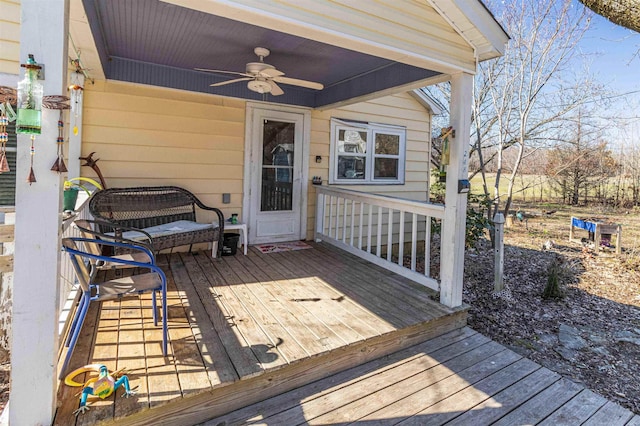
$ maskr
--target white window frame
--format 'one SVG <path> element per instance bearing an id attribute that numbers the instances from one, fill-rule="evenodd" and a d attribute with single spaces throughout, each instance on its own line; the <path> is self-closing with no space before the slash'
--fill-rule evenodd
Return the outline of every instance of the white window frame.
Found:
<path id="1" fill-rule="evenodd" d="M 399 126 L 387 125 L 375 123 L 357 122 L 343 120 L 331 118 L 331 133 L 329 179 L 329 184 L 352 185 L 403 185 L 405 181 L 406 145 L 406 128 Z M 367 146 L 366 153 L 354 156 L 364 156 L 366 159 L 365 175 L 364 179 L 345 179 L 337 177 L 338 169 L 338 162 L 339 156 L 350 156 L 349 153 L 339 153 L 337 148 L 338 140 L 338 135 L 341 130 L 351 130 L 367 133 Z M 399 150 L 398 155 L 375 154 L 375 138 L 377 134 L 382 134 L 395 135 L 399 136 Z M 398 158 L 398 175 L 396 179 L 384 178 L 375 178 L 375 158 Z"/>

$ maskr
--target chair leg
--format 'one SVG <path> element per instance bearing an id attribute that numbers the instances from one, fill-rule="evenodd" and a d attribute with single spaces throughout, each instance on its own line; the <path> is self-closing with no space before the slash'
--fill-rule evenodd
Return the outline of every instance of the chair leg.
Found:
<path id="1" fill-rule="evenodd" d="M 166 358 L 167 355 L 168 339 L 168 333 L 167 322 L 168 312 L 166 296 L 166 281 L 162 288 L 162 316 L 163 338 L 163 354 Z"/>
<path id="2" fill-rule="evenodd" d="M 83 294 L 82 299 L 84 299 L 81 303 L 81 309 L 77 310 L 77 318 L 73 318 L 76 325 L 72 332 L 71 338 L 69 343 L 67 353 L 59 374 L 59 379 L 63 379 L 67 368 L 82 327 L 84 321 L 87 313 L 90 302 L 90 294 Z"/>
<path id="3" fill-rule="evenodd" d="M 158 322 L 157 319 L 157 308 L 156 295 L 156 291 L 155 289 L 152 293 L 152 304 L 153 314 L 154 326 L 157 326 Z"/>
<path id="4" fill-rule="evenodd" d="M 83 294 L 80 298 L 80 299 L 76 308 L 72 322 L 69 329 L 65 343 L 65 347 L 69 347 L 71 339 L 74 333 L 77 326 L 78 318 L 78 314 L 83 307 L 84 303 L 86 303 L 86 299 Z"/>

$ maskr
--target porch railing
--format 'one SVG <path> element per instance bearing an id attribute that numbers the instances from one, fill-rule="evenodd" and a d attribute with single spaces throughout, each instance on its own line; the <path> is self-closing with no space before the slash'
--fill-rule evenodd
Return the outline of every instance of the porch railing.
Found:
<path id="1" fill-rule="evenodd" d="M 60 268 L 58 280 L 59 298 L 60 303 L 59 308 L 60 315 L 59 318 L 59 335 L 64 336 L 69 326 L 69 322 L 78 293 L 78 286 L 75 274 L 69 256 L 62 253 L 60 257 Z M 74 221 L 80 219 L 90 219 L 88 204 L 89 197 L 87 195 L 82 200 L 84 193 L 79 193 L 79 204 L 76 209 L 77 214 L 63 221 L 62 228 L 61 238 L 72 237 L 79 237 L 80 234 L 76 227 L 72 226 Z M 61 345 L 63 341 L 61 338 Z"/>
<path id="2" fill-rule="evenodd" d="M 315 241 L 324 241 L 341 248 L 353 254 L 437 291 L 439 290 L 439 282 L 431 273 L 432 252 L 431 247 L 432 238 L 431 231 L 432 225 L 439 222 L 440 226 L 444 217 L 444 206 L 428 203 L 337 188 L 317 186 Z"/>

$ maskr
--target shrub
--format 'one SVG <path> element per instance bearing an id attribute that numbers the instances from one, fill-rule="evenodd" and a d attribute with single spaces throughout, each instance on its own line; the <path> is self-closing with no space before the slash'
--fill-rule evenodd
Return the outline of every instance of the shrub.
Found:
<path id="1" fill-rule="evenodd" d="M 542 295 L 543 299 L 560 299 L 564 297 L 564 292 L 562 291 L 561 284 L 562 267 L 558 259 L 556 257 L 550 265 L 548 273 L 547 282 Z"/>

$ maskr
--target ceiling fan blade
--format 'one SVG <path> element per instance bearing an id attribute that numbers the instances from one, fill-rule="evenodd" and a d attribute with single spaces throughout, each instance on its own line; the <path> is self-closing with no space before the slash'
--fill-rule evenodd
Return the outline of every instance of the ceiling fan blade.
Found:
<path id="1" fill-rule="evenodd" d="M 250 77 L 246 77 L 242 78 L 234 79 L 216 83 L 209 85 L 212 87 L 216 87 L 234 83 L 244 81 L 252 80 L 252 78 Z"/>
<path id="2" fill-rule="evenodd" d="M 221 73 L 226 74 L 239 75 L 247 77 L 253 77 L 250 75 L 245 73 L 230 71 L 221 70 L 217 70 L 198 68 L 194 68 L 194 70 L 199 71 L 201 71 L 211 73 Z"/>
<path id="3" fill-rule="evenodd" d="M 321 90 L 325 87 L 320 83 L 303 80 L 285 77 L 280 76 L 278 77 L 274 77 L 274 81 L 285 84 L 303 87 L 317 90 Z"/>
<path id="4" fill-rule="evenodd" d="M 268 80 L 269 85 L 270 83 L 271 89 L 271 95 L 275 96 L 279 96 L 284 94 L 284 91 L 272 80 Z"/>
<path id="5" fill-rule="evenodd" d="M 284 75 L 284 73 L 274 68 L 268 68 L 261 71 L 259 73 L 267 77 L 279 77 Z"/>

